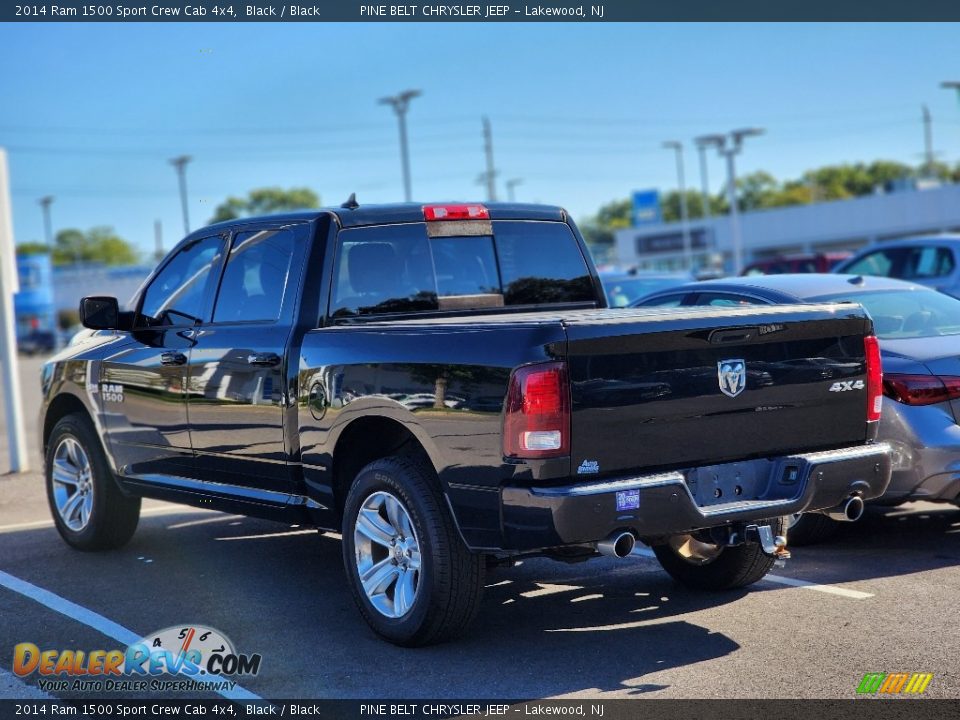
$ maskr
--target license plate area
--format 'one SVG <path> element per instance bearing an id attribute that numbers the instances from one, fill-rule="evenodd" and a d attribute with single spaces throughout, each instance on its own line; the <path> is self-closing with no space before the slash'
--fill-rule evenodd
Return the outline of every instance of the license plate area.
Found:
<path id="1" fill-rule="evenodd" d="M 775 463 L 757 460 L 743 463 L 734 463 L 694 468 L 687 472 L 686 479 L 687 485 L 698 506 L 709 506 L 761 499 L 766 497 L 770 479 Z"/>
<path id="2" fill-rule="evenodd" d="M 686 484 L 698 506 L 704 507 L 758 500 L 783 500 L 798 498 L 804 487 L 807 468 L 802 460 L 790 458 L 773 460 L 762 459 L 694 468 L 685 473 Z"/>

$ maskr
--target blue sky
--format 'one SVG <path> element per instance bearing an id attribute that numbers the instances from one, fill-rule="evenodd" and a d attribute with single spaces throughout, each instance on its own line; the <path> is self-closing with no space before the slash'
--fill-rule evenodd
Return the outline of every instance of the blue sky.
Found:
<path id="1" fill-rule="evenodd" d="M 167 248 L 183 235 L 175 175 L 167 159 L 185 153 L 195 157 L 188 170 L 192 226 L 203 224 L 221 200 L 259 186 L 310 186 L 328 203 L 338 204 L 355 190 L 361 203 L 402 199 L 396 120 L 376 99 L 409 87 L 422 89 L 409 114 L 414 199 L 483 199 L 476 177 L 483 169 L 481 115 L 491 117 L 500 180 L 522 178 L 517 199 L 561 204 L 580 217 L 636 188 L 676 186 L 674 159 L 659 143 L 744 126 L 765 126 L 768 135 L 748 141 L 737 170 L 764 169 L 784 179 L 821 164 L 884 158 L 918 164 L 923 147 L 921 104 L 928 104 L 933 115 L 934 145 L 944 161 L 960 162 L 960 104 L 938 82 L 960 77 L 956 24 L 665 24 L 184 24 L 75 24 L 0 25 L 0 143 L 10 155 L 16 241 L 43 238 L 39 197 L 52 193 L 54 228 L 109 225 L 145 250 L 152 249 L 154 220 L 162 220 Z M 697 156 L 688 142 L 686 160 L 688 183 L 699 187 Z M 719 190 L 725 173 L 718 159 L 711 157 L 711 186 Z"/>

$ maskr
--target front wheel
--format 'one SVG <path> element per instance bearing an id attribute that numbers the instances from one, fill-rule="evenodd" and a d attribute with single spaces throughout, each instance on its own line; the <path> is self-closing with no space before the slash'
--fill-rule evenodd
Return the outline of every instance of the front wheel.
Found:
<path id="1" fill-rule="evenodd" d="M 46 460 L 45 477 L 48 500 L 57 529 L 64 540 L 74 548 L 87 551 L 119 548 L 129 541 L 137 527 L 141 503 L 139 497 L 127 497 L 121 492 L 111 471 L 98 436 L 92 424 L 84 415 L 74 413 L 66 416 L 57 422 L 48 441 Z"/>
<path id="2" fill-rule="evenodd" d="M 446 640 L 464 631 L 478 610 L 482 591 L 485 565 L 483 556 L 469 551 L 463 544 L 427 467 L 408 457 L 390 457 L 373 462 L 360 471 L 347 496 L 343 517 L 343 558 L 348 581 L 357 606 L 372 629 L 384 639 L 401 646 L 422 646 Z"/>
<path id="3" fill-rule="evenodd" d="M 765 554 L 758 543 L 753 542 L 731 547 L 726 547 L 707 542 L 691 534 L 671 536 L 666 543 L 653 546 L 653 550 L 662 567 L 677 581 L 692 588 L 712 591 L 733 589 L 748 586 L 762 579 L 773 566 L 776 559 Z M 763 522 L 770 524 L 774 535 L 782 535 L 785 523 L 783 517 Z"/>

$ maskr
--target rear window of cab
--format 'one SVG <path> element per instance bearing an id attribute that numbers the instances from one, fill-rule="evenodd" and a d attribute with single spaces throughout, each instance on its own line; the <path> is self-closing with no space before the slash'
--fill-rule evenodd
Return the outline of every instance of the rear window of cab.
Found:
<path id="1" fill-rule="evenodd" d="M 428 236 L 426 224 L 406 224 L 343 229 L 338 235 L 333 272 L 330 315 L 334 319 L 383 314 L 475 309 L 559 303 L 587 303 L 596 301 L 596 297 L 587 263 L 571 230 L 564 222 L 493 221 L 493 235 L 452 235 Z"/>

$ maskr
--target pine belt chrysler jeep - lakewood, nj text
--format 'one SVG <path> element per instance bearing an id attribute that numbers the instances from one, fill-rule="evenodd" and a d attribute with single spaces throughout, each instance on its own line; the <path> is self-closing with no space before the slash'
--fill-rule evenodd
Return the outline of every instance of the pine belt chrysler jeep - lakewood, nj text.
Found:
<path id="1" fill-rule="evenodd" d="M 585 244 L 566 212 L 556 207 L 510 204 L 359 206 L 353 198 L 340 208 L 232 221 L 196 231 L 172 249 L 123 313 L 113 297 L 88 297 L 80 305 L 84 324 L 97 332 L 51 359 L 43 369 L 42 435 L 48 496 L 57 528 L 68 544 L 83 551 L 119 547 L 134 533 L 143 496 L 341 531 L 346 576 L 361 613 L 375 631 L 393 643 L 422 646 L 463 630 L 477 610 L 487 568 L 535 554 L 573 562 L 597 555 L 627 557 L 637 541 L 650 545 L 666 571 L 684 584 L 716 591 L 758 581 L 786 551 L 782 517 L 803 511 L 843 512 L 883 493 L 890 476 L 889 448 L 875 441 L 881 394 L 880 357 L 871 321 L 858 304 L 839 304 L 635 310 L 609 309 Z"/>

